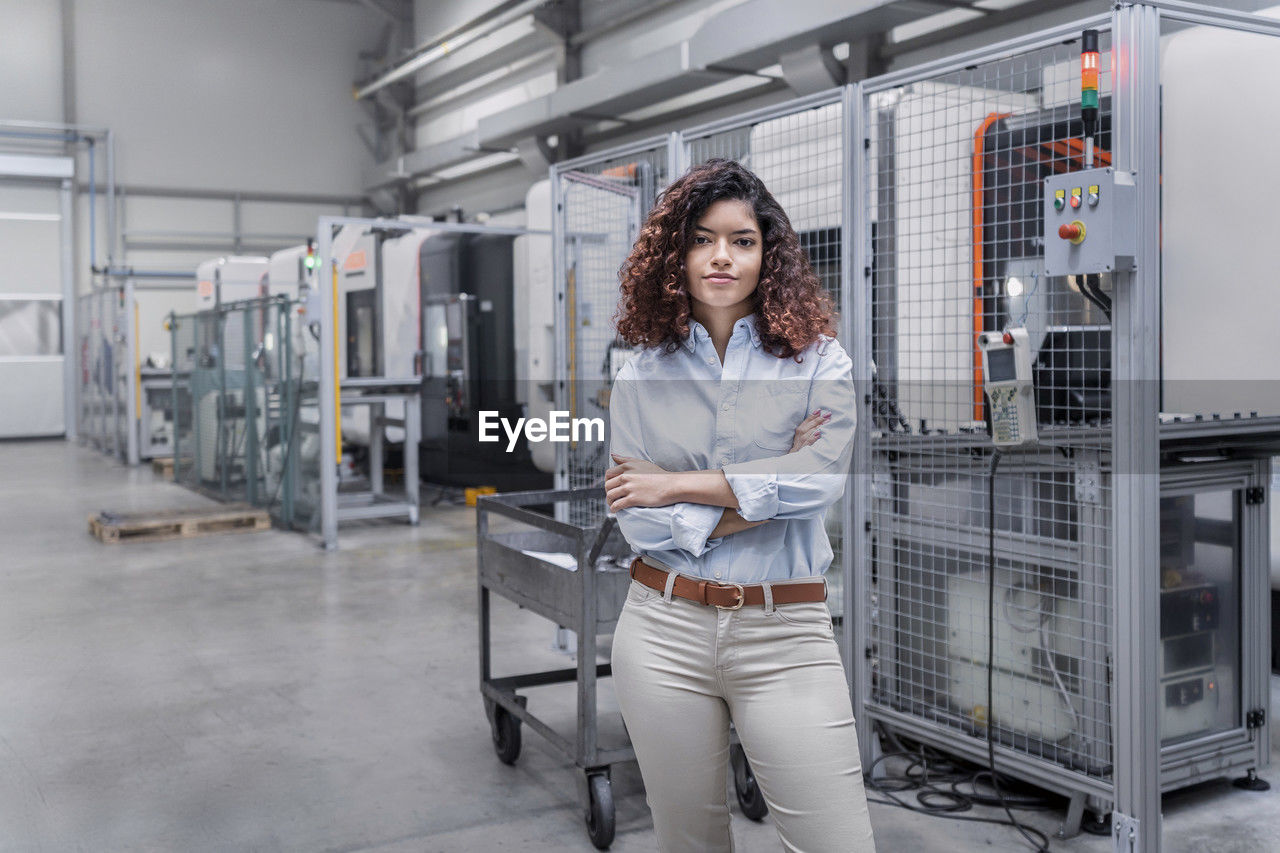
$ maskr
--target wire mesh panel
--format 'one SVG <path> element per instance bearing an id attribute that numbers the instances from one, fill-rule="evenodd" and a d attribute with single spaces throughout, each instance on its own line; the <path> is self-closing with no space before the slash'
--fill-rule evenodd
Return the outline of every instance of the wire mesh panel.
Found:
<path id="1" fill-rule="evenodd" d="M 79 375 L 79 415 L 78 432 L 82 440 L 100 450 L 123 459 L 126 452 L 129 425 L 128 372 L 134 366 L 126 345 L 128 319 L 123 302 L 123 288 L 106 286 L 79 297 L 77 306 Z"/>
<path id="2" fill-rule="evenodd" d="M 176 481 L 183 482 L 183 477 L 189 477 L 194 461 L 194 407 L 192 403 L 191 377 L 197 362 L 196 315 L 181 315 L 171 312 L 165 324 L 170 334 L 172 392 L 169 399 L 170 409 L 168 417 L 173 426 L 173 473 Z"/>
<path id="3" fill-rule="evenodd" d="M 301 382 L 303 357 L 292 319 L 294 303 L 280 296 L 221 305 L 213 310 L 170 317 L 174 365 L 175 481 L 223 500 L 234 500 L 267 507 L 286 525 L 295 524 L 303 498 L 299 493 L 303 399 L 306 395 Z"/>
<path id="4" fill-rule="evenodd" d="M 1081 171 L 1087 166 L 1081 119 L 1080 44 L 1055 44 L 892 86 L 864 85 L 866 147 L 863 204 L 870 223 L 870 275 L 865 328 L 876 368 L 862 423 L 872 428 L 867 607 L 871 660 L 869 708 L 872 716 L 953 742 L 991 738 L 1010 756 L 1081 790 L 1098 791 L 1110 776 L 1112 759 L 1108 675 L 1111 568 L 1110 533 L 1110 276 L 1046 276 L 1045 243 L 1043 200 L 1045 178 Z M 997 466 L 991 434 L 993 382 L 1007 378 L 982 352 L 985 341 L 1016 341 L 1028 359 L 1019 372 L 1032 394 L 1016 401 L 1000 398 L 1002 418 L 1015 403 L 1029 416 L 1019 437 L 1039 440 L 1006 451 Z M 1109 166 L 1111 135 L 1110 38 L 1101 34 L 1100 108 L 1093 144 L 1094 167 Z"/>
<path id="5" fill-rule="evenodd" d="M 717 123 L 704 129 L 693 129 L 682 134 L 686 162 L 692 166 L 714 158 L 736 160 L 756 174 L 785 211 L 817 276 L 838 312 L 844 312 L 842 278 L 844 260 L 841 255 L 845 189 L 844 149 L 844 112 L 839 90 L 802 99 L 742 117 L 739 121 Z M 830 585 L 829 605 L 835 617 L 843 616 L 843 507 L 839 504 L 830 508 L 825 519 L 834 557 L 826 576 Z"/>
<path id="6" fill-rule="evenodd" d="M 617 372 L 633 350 L 616 339 L 613 320 L 618 308 L 620 269 L 658 192 L 672 180 L 666 139 L 571 162 L 552 169 L 557 234 L 555 244 L 558 276 L 559 341 L 562 369 L 557 372 L 556 409 L 569 412 L 570 418 L 608 419 L 609 392 Z M 608 441 L 576 440 L 558 445 L 556 488 L 576 489 L 601 486 L 608 465 Z M 568 522 L 581 525 L 599 522 L 607 515 L 603 500 L 572 503 Z"/>

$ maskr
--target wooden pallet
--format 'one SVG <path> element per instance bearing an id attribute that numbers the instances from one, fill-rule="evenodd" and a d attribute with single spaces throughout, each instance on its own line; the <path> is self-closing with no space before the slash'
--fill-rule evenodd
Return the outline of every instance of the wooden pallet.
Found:
<path id="1" fill-rule="evenodd" d="M 157 457 L 152 460 L 152 469 L 155 474 L 167 479 L 173 479 L 174 463 L 173 457 Z"/>
<path id="2" fill-rule="evenodd" d="M 269 529 L 271 525 L 269 513 L 264 509 L 243 505 L 231 505 L 210 510 L 169 510 L 141 513 L 125 513 L 119 514 L 103 512 L 88 516 L 89 533 L 104 543 L 110 544 L 126 541 L 159 541 L 224 533 L 243 533 Z"/>

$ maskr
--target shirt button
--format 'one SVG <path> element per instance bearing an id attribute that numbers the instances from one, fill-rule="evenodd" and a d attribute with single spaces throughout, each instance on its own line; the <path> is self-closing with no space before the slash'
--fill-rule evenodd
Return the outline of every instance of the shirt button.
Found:
<path id="1" fill-rule="evenodd" d="M 707 363 L 714 366 L 717 362 L 717 358 L 716 360 L 714 357 L 707 359 Z"/>
<path id="2" fill-rule="evenodd" d="M 731 407 L 731 403 L 726 401 L 722 405 L 722 411 L 729 411 Z"/>
<path id="3" fill-rule="evenodd" d="M 718 571 L 714 573 L 714 577 L 717 579 L 721 579 L 721 572 Z"/>

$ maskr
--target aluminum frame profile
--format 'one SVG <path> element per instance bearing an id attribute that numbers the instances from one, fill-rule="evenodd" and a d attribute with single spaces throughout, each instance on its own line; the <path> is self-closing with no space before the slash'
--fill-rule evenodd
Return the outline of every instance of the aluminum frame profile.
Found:
<path id="1" fill-rule="evenodd" d="M 126 387 L 127 398 L 125 431 L 126 435 L 126 461 L 128 465 L 135 466 L 139 464 L 140 415 L 138 402 L 139 382 L 138 372 L 139 368 L 138 334 L 136 326 L 137 306 L 133 279 L 126 279 L 123 286 L 124 294 L 125 330 L 125 348 L 130 367 L 127 372 Z"/>
<path id="2" fill-rule="evenodd" d="M 862 0 L 853 7 L 836 11 L 825 0 L 798 0 L 781 6 L 773 0 L 752 0 L 726 10 L 706 21 L 689 39 L 574 81 L 541 98 L 479 120 L 478 139 L 484 147 L 505 147 L 526 136 L 562 132 L 592 121 L 629 112 L 740 75 L 749 74 L 778 61 L 779 55 L 814 43 L 831 44 L 880 32 L 951 7 L 932 0 Z"/>
<path id="3" fill-rule="evenodd" d="M 1113 280 L 1113 390 L 1112 619 L 1111 645 L 1113 660 L 1112 700 L 1114 816 L 1112 841 L 1116 853 L 1158 853 L 1161 843 L 1160 773 L 1151 771 L 1162 766 L 1158 718 L 1159 677 L 1157 663 L 1160 618 L 1158 589 L 1151 579 L 1159 576 L 1159 463 L 1160 215 L 1159 10 L 1150 6 L 1122 6 L 1115 11 L 1112 40 L 1114 71 L 1112 134 L 1113 167 L 1136 173 L 1137 254 L 1134 271 L 1116 274 Z"/>
<path id="4" fill-rule="evenodd" d="M 74 235 L 72 222 L 74 217 L 73 178 L 68 178 L 61 182 L 59 193 L 60 215 L 60 270 L 62 294 L 62 313 L 63 341 L 74 341 L 77 350 L 76 357 L 68 357 L 64 351 L 64 407 L 65 435 L 68 440 L 77 440 L 79 435 L 80 388 L 77 369 L 79 342 L 74 272 Z"/>
<path id="5" fill-rule="evenodd" d="M 1254 13 L 1175 0 L 1142 0 L 1142 5 L 1159 9 L 1162 22 L 1176 22 L 1203 25 L 1263 35 L 1280 36 L 1280 19 L 1270 18 Z"/>
<path id="6" fill-rule="evenodd" d="M 862 83 L 854 83 L 843 90 L 845 175 L 844 198 L 846 217 L 841 236 L 841 254 L 847 260 L 842 269 L 842 286 L 846 290 L 842 333 L 852 358 L 857 399 L 861 400 L 871 393 L 871 261 L 871 221 L 864 201 L 867 183 L 867 147 L 863 140 L 868 140 Z M 870 585 L 863 569 L 870 551 L 869 534 L 863 521 L 869 517 L 867 504 L 870 494 L 870 445 L 868 429 L 871 421 L 863 417 L 862 429 L 855 429 L 850 478 L 845 504 L 845 546 L 843 550 L 845 578 L 844 639 L 849 655 L 848 677 L 863 767 L 870 767 L 875 758 L 876 741 L 870 724 L 862 713 L 870 693 L 869 627 L 865 618 Z"/>
<path id="7" fill-rule="evenodd" d="M 1086 28 L 1109 29 L 1113 22 L 1113 15 L 1104 13 L 1062 25 L 1038 31 L 952 56 L 891 72 L 862 81 L 863 95 L 871 95 L 914 82 L 962 70 L 968 66 L 977 63 L 997 60 L 1014 55 L 1060 44 L 1067 39 L 1078 37 L 1081 30 Z"/>
<path id="8" fill-rule="evenodd" d="M 580 159 L 552 165 L 550 169 L 550 183 L 552 214 L 552 264 L 554 309 L 552 313 L 555 368 L 555 383 L 553 387 L 553 399 L 557 407 L 564 396 L 566 379 L 562 374 L 561 365 L 567 365 L 567 337 L 563 312 L 560 307 L 565 299 L 564 231 L 562 173 L 574 167 Z M 566 490 L 568 481 L 568 466 L 567 453 L 562 445 L 557 445 L 554 464 L 553 489 L 557 491 Z M 557 520 L 564 520 L 557 514 Z"/>

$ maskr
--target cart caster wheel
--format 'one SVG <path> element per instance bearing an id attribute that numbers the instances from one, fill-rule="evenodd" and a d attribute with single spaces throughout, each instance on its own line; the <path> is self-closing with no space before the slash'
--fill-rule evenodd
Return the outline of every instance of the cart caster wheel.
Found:
<path id="1" fill-rule="evenodd" d="M 615 812 L 610 779 L 605 773 L 598 773 L 587 776 L 589 802 L 586 820 L 588 835 L 596 849 L 605 850 L 609 848 L 615 836 Z"/>
<path id="2" fill-rule="evenodd" d="M 491 730 L 496 754 L 501 761 L 508 765 L 514 765 L 520 754 L 522 746 L 520 719 L 510 714 L 504 707 L 495 704 L 492 709 L 491 718 Z"/>
<path id="3" fill-rule="evenodd" d="M 731 763 L 733 771 L 735 791 L 740 809 L 743 815 L 749 819 L 759 822 L 768 814 L 768 808 L 741 746 L 736 745 L 731 748 Z"/>

